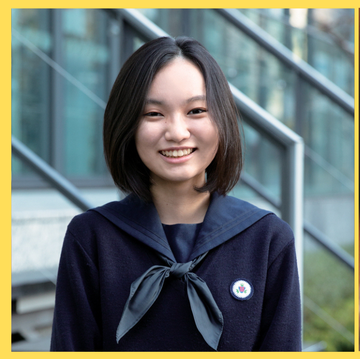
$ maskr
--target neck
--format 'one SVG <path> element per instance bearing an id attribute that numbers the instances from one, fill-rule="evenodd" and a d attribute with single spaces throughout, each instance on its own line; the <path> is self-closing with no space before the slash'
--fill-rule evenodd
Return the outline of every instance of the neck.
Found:
<path id="1" fill-rule="evenodd" d="M 206 212 L 210 202 L 210 192 L 200 193 L 195 191 L 193 187 L 189 188 L 183 185 L 179 185 L 177 186 L 171 186 L 171 188 L 164 186 L 159 187 L 154 185 L 151 191 L 154 204 L 158 212 L 160 219 L 163 224 L 192 223 L 199 223 L 203 222 Z"/>

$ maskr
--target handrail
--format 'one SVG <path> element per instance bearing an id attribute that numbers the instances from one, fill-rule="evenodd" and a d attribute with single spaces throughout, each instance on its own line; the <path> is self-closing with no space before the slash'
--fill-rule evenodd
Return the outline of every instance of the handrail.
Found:
<path id="1" fill-rule="evenodd" d="M 241 112 L 254 120 L 252 124 L 254 126 L 264 134 L 275 139 L 285 145 L 291 144 L 293 140 L 297 141 L 299 137 L 280 122 L 275 119 L 267 112 L 261 108 L 230 84 L 235 100 L 240 107 Z M 332 83 L 325 78 L 314 69 L 303 61 L 294 57 L 290 51 L 278 43 L 278 48 L 269 46 L 275 44 L 275 40 L 268 43 L 266 46 L 271 48 L 281 57 L 285 54 L 286 62 L 300 75 L 301 75 L 319 89 L 321 88 L 326 92 L 331 92 L 331 96 L 337 99 L 337 103 L 344 105 L 349 112 L 353 113 L 353 108 L 352 98 Z M 137 11 L 132 9 L 118 9 L 117 12 L 139 32 L 149 39 L 153 39 L 162 36 L 169 36 L 165 32 L 147 18 Z M 302 229 L 317 242 L 323 246 L 331 253 L 353 270 L 354 268 L 354 258 L 308 222 L 304 221 Z M 284 211 L 284 197 L 279 201 L 269 194 L 264 187 L 245 172 L 240 179 L 275 207 Z M 263 124 L 266 128 L 265 132 L 259 125 L 261 118 L 268 118 Z M 303 184 L 297 184 L 289 190 L 295 192 Z M 302 150 L 297 149 L 296 157 L 300 158 L 302 155 Z M 289 168 L 295 165 L 294 161 L 288 160 Z M 270 36 L 261 29 L 260 30 L 264 35 L 264 39 Z M 297 175 L 302 180 L 301 174 L 302 167 Z M 325 90 L 329 83 L 329 91 Z M 301 193 L 295 194 L 299 198 Z M 285 51 L 276 51 L 280 48 Z M 219 8 L 215 10 L 221 12 Z M 150 24 L 149 28 L 145 24 Z M 289 173 L 285 173 L 285 178 Z"/>
<path id="2" fill-rule="evenodd" d="M 12 141 L 13 152 L 35 169 L 41 176 L 51 183 L 72 202 L 84 211 L 93 206 L 84 200 L 76 188 L 68 181 L 60 175 L 13 136 Z M 126 9 L 120 9 L 119 11 L 124 18 L 141 33 L 146 32 L 147 38 L 155 38 L 161 36 L 167 36 L 167 33 L 158 27 L 136 10 Z M 333 249 L 331 241 L 318 230 L 304 222 L 304 231 L 309 234 L 318 242 L 324 246 L 350 267 L 354 269 L 353 258 L 344 251 L 343 255 L 338 255 L 338 249 Z M 241 102 L 241 111 L 254 119 L 263 117 L 268 117 L 268 125 L 271 123 L 271 116 L 265 111 L 259 107 L 254 111 L 249 104 L 252 102 L 238 90 L 230 85 L 235 95 L 236 101 Z M 242 176 L 242 180 L 254 190 L 277 208 L 281 208 L 281 201 L 276 200 L 274 197 L 266 193 L 259 183 L 255 183 L 253 178 L 245 173 Z M 282 133 L 288 133 L 281 139 L 284 144 L 289 143 L 287 139 L 287 135 L 293 136 L 293 132 L 276 120 L 277 124 L 283 130 L 278 133 L 282 138 Z M 269 126 L 270 131 L 267 135 L 272 132 L 272 126 Z M 63 189 L 61 183 L 65 184 Z"/>
<path id="3" fill-rule="evenodd" d="M 67 80 L 75 86 L 103 109 L 105 109 L 106 103 L 81 83 L 63 68 L 18 32 L 14 29 L 11 34 L 16 37 L 21 43 L 32 51 L 51 67 Z M 309 156 L 312 160 L 316 159 L 317 164 L 319 165 L 332 176 L 350 190 L 353 190 L 353 183 L 347 178 L 313 151 L 307 146 L 305 146 L 305 156 Z M 153 31 L 153 37 L 148 38 L 155 38 L 159 36 L 165 36 L 167 35 L 163 30 L 159 28 L 146 18 L 141 18 L 142 15 L 137 12 L 132 12 L 131 9 L 125 9 L 124 18 L 133 26 L 137 26 L 143 28 L 150 27 Z M 103 9 L 110 14 L 114 11 L 110 9 Z"/>
<path id="4" fill-rule="evenodd" d="M 134 9 L 127 9 L 124 8 L 120 9 L 112 9 L 109 11 L 114 11 L 118 13 L 131 25 L 138 31 L 142 34 L 145 34 L 149 41 L 155 39 L 159 37 L 166 37 L 171 36 L 163 30 L 138 11 Z"/>
<path id="5" fill-rule="evenodd" d="M 267 135 L 269 137 L 274 141 L 283 146 L 287 146 L 298 142 L 302 142 L 302 138 L 288 127 L 274 117 L 230 83 L 229 84 L 236 104 L 241 110 L 240 114 L 244 115 L 250 119 L 253 126 L 263 134 Z"/>
<path id="6" fill-rule="evenodd" d="M 280 60 L 290 67 L 300 76 L 319 90 L 332 99 L 349 113 L 354 114 L 354 99 L 308 64 L 304 61 L 295 55 L 288 49 L 251 21 L 239 11 L 234 11 L 226 9 L 214 9 L 220 14 L 228 19 L 231 15 L 231 22 L 241 30 L 251 37 Z M 168 36 L 168 34 L 136 10 L 130 9 L 121 9 L 120 14 L 126 21 L 137 29 L 141 33 L 145 33 L 149 40 L 162 36 Z M 305 146 L 305 156 L 311 157 L 312 161 L 316 158 L 317 163 L 327 172 L 347 188 L 353 191 L 353 183 L 347 178 L 313 151 L 307 146 Z M 302 111 L 302 105 L 299 110 Z M 150 33 L 147 29 L 151 29 Z"/>
<path id="7" fill-rule="evenodd" d="M 244 32 L 262 47 L 272 54 L 284 64 L 288 67 L 292 68 L 296 73 L 326 96 L 336 103 L 349 114 L 353 116 L 354 114 L 354 98 L 341 89 L 300 58 L 258 26 L 239 11 L 235 11 L 232 9 L 215 9 L 215 10 L 240 30 Z"/>
<path id="8" fill-rule="evenodd" d="M 304 221 L 304 231 L 308 234 L 314 239 L 315 239 L 317 243 L 321 245 L 333 254 L 351 269 L 354 270 L 354 257 L 348 253 L 338 245 L 332 241 L 322 232 L 307 221 Z"/>
<path id="9" fill-rule="evenodd" d="M 14 136 L 13 135 L 11 140 L 12 144 L 12 152 L 24 162 L 30 166 L 34 170 L 44 179 L 51 184 L 61 193 L 80 209 L 84 211 L 94 207 L 94 206 L 85 199 L 83 197 L 79 191 L 74 185 L 61 175 Z"/>

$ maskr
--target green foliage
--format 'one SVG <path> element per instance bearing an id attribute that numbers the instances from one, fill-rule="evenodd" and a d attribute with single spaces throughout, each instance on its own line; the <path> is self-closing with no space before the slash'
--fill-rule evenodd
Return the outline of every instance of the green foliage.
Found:
<path id="1" fill-rule="evenodd" d="M 350 341 L 354 339 L 354 276 L 352 271 L 333 256 L 321 248 L 305 252 L 304 265 L 304 343 L 311 343 L 326 342 L 326 351 L 354 351 L 354 344 Z"/>

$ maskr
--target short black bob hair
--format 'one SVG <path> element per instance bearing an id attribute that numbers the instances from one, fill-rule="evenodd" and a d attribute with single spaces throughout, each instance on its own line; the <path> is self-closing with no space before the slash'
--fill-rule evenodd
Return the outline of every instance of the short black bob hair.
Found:
<path id="1" fill-rule="evenodd" d="M 153 80 L 157 72 L 178 56 L 191 62 L 198 67 L 205 79 L 207 106 L 210 117 L 217 126 L 219 141 L 217 154 L 206 170 L 207 176 L 207 182 L 203 187 L 195 189 L 200 192 L 218 192 L 223 195 L 227 193 L 235 186 L 239 179 L 242 166 L 242 143 L 237 119 L 238 113 L 227 81 L 218 64 L 204 47 L 196 40 L 186 37 L 173 38 L 167 37 L 161 37 L 146 43 L 130 56 L 121 69 L 111 91 L 104 115 L 103 138 L 105 159 L 115 183 L 121 190 L 127 193 L 134 193 L 146 201 L 152 201 L 150 188 L 151 184 L 150 172 L 140 159 L 135 146 L 135 136 L 145 104 L 146 97 Z"/>

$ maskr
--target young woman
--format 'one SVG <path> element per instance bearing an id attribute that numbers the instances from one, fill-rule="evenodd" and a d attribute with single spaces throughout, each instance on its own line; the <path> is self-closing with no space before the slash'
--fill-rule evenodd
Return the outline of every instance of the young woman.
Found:
<path id="1" fill-rule="evenodd" d="M 70 224 L 65 238 L 59 268 L 51 350 L 71 351 L 301 351 L 300 296 L 293 235 L 289 226 L 273 214 L 226 195 L 238 181 L 242 165 L 242 153 L 236 108 L 226 80 L 218 65 L 205 48 L 196 41 L 188 38 L 159 38 L 144 45 L 127 60 L 113 86 L 104 116 L 104 141 L 105 157 L 115 183 L 122 191 L 130 193 L 124 200 L 110 203 L 75 217 Z"/>

